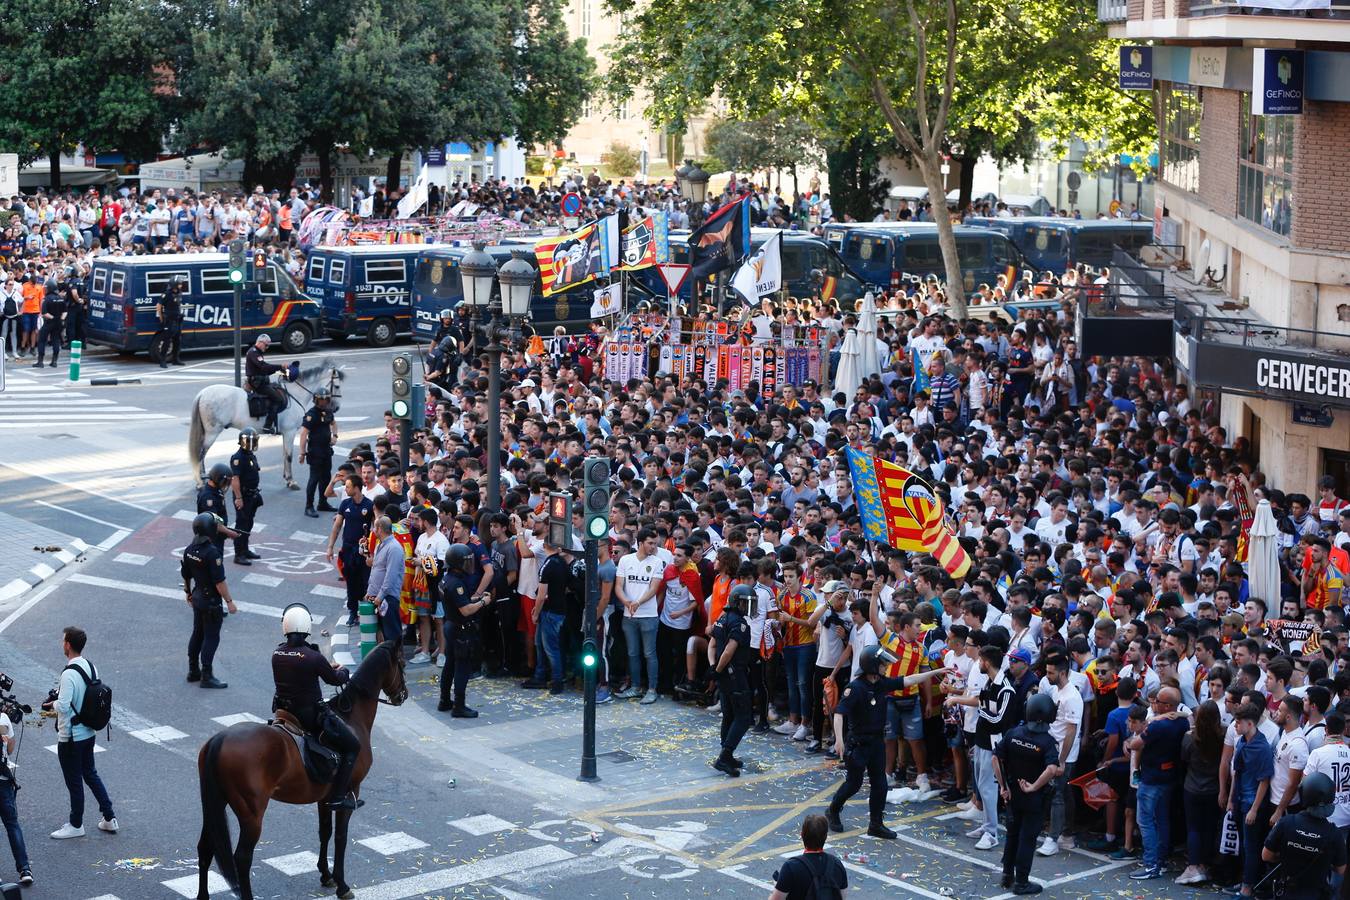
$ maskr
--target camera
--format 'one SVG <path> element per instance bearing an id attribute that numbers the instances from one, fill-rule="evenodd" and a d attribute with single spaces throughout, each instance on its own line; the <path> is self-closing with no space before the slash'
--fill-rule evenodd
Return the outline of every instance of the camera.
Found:
<path id="1" fill-rule="evenodd" d="M 14 683 L 12 678 L 4 673 L 0 673 L 0 712 L 4 713 L 13 722 L 17 723 L 22 721 L 24 715 L 33 713 L 32 707 L 27 704 L 21 704 L 15 696 L 11 693 Z"/>

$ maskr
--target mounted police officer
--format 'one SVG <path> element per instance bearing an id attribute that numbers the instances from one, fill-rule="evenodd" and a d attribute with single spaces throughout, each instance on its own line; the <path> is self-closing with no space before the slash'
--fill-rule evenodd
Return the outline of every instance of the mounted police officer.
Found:
<path id="1" fill-rule="evenodd" d="M 1268 835 L 1262 851 L 1262 859 L 1268 863 L 1280 863 L 1272 875 L 1276 880 L 1275 895 L 1290 900 L 1322 900 L 1333 896 L 1329 879 L 1330 873 L 1344 874 L 1347 862 L 1347 849 L 1343 831 L 1327 820 L 1336 806 L 1336 789 L 1328 775 L 1316 771 L 1302 780 L 1298 793 L 1304 806 L 1303 811 L 1283 816 Z"/>
<path id="2" fill-rule="evenodd" d="M 278 433 L 276 420 L 277 414 L 284 406 L 286 401 L 284 393 L 280 387 L 272 382 L 270 376 L 276 373 L 286 371 L 286 367 L 267 362 L 264 356 L 271 342 L 270 335 L 261 334 L 247 352 L 245 362 L 246 378 L 254 393 L 267 398 L 269 403 L 264 429 L 265 433 L 274 434 Z"/>
<path id="3" fill-rule="evenodd" d="M 336 511 L 324 498 L 324 491 L 332 480 L 332 464 L 334 444 L 338 438 L 334 414 L 330 408 L 332 393 L 327 387 L 321 387 L 313 392 L 313 406 L 305 413 L 299 433 L 299 463 L 309 465 L 309 476 L 305 493 L 305 516 L 318 519 L 318 513 Z M 314 502 L 316 495 L 318 500 L 317 508 Z"/>
<path id="4" fill-rule="evenodd" d="M 217 526 L 212 539 L 217 550 L 223 560 L 224 552 L 224 542 L 226 538 L 237 539 L 239 534 L 227 526 L 228 520 L 224 491 L 226 485 L 230 483 L 232 476 L 231 467 L 224 463 L 216 463 L 209 470 L 205 482 L 198 492 L 197 499 L 197 513 L 212 513 L 217 519 Z M 241 560 L 235 559 L 243 565 L 252 565 L 248 559 Z"/>
<path id="5" fill-rule="evenodd" d="M 721 752 L 713 767 L 731 777 L 738 777 L 743 763 L 733 755 L 751 723 L 752 691 L 749 679 L 750 666 L 753 658 L 750 627 L 746 617 L 755 601 L 755 591 L 750 585 L 737 585 L 731 589 L 722 615 L 714 626 L 709 652 L 709 660 L 719 689 L 721 713 Z"/>
<path id="6" fill-rule="evenodd" d="M 1025 723 L 1008 731 L 995 749 L 993 765 L 1000 792 L 1008 811 L 1007 839 L 1002 859 L 1002 886 L 1018 894 L 1038 893 L 1042 888 L 1028 879 L 1036 845 L 1049 804 L 1047 785 L 1063 771 L 1060 761 L 1058 743 L 1048 732 L 1057 715 L 1056 703 L 1048 694 L 1037 693 L 1026 701 Z"/>
<path id="7" fill-rule="evenodd" d="M 209 512 L 201 512 L 192 520 L 194 539 L 184 550 L 180 570 L 188 605 L 193 611 L 193 629 L 188 647 L 189 667 L 187 682 L 199 682 L 202 688 L 221 689 L 229 686 L 213 676 L 213 659 L 219 644 L 220 632 L 225 613 L 222 600 L 232 615 L 238 611 L 226 584 L 222 556 L 213 541 L 218 527 L 216 516 Z"/>
<path id="8" fill-rule="evenodd" d="M 241 430 L 239 437 L 239 448 L 232 456 L 230 462 L 233 499 L 236 512 L 235 529 L 238 535 L 234 540 L 236 563 L 247 564 L 249 560 L 261 558 L 259 554 L 254 553 L 249 546 L 256 510 L 264 504 L 259 486 L 260 470 L 255 452 L 260 438 L 255 429 L 248 427 Z"/>
<path id="9" fill-rule="evenodd" d="M 490 593 L 477 600 L 471 599 L 477 581 L 471 577 L 472 550 L 465 544 L 457 543 L 450 546 L 445 559 L 446 570 L 439 583 L 447 639 L 451 652 L 441 673 L 439 711 L 450 711 L 454 718 L 476 718 L 479 714 L 465 704 L 466 683 L 474 669 L 475 654 L 480 643 L 479 616 L 483 609 L 492 602 Z"/>
<path id="10" fill-rule="evenodd" d="M 862 650 L 859 660 L 859 676 L 850 682 L 843 692 L 835 709 L 833 721 L 837 752 L 846 765 L 846 778 L 833 797 L 826 814 L 830 830 L 840 832 L 844 830 L 840 816 L 845 803 L 860 790 L 865 775 L 870 783 L 868 835 L 893 840 L 897 833 L 885 826 L 883 819 L 887 793 L 885 735 L 889 693 L 946 673 L 945 669 L 934 669 L 914 675 L 884 678 L 879 675 L 883 666 L 896 662 L 896 658 L 880 645 L 869 645 Z M 848 721 L 847 753 L 845 751 L 845 717 Z"/>
<path id="11" fill-rule="evenodd" d="M 184 314 L 182 298 L 187 286 L 187 277 L 180 276 L 173 279 L 164 292 L 156 308 L 156 315 L 160 323 L 160 368 L 167 368 L 170 363 L 174 365 L 185 365 L 181 360 L 181 334 Z"/>
<path id="12" fill-rule="evenodd" d="M 359 739 L 347 724 L 323 700 L 319 681 L 338 687 L 348 682 L 350 675 L 346 669 L 328 661 L 314 644 L 307 642 L 312 630 L 311 614 L 303 604 L 293 602 L 283 611 L 282 626 L 286 639 L 272 652 L 272 666 L 275 688 L 272 711 L 284 710 L 294 717 L 308 733 L 318 736 L 326 746 L 342 755 L 328 800 L 329 808 L 355 810 L 358 805 L 350 790 L 350 780 L 360 749 Z"/>

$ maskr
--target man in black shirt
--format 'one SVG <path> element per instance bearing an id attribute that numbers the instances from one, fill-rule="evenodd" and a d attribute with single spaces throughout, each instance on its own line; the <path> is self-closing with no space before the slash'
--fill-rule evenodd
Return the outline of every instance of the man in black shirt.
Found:
<path id="1" fill-rule="evenodd" d="M 842 863 L 837 857 L 823 850 L 829 829 L 826 818 L 817 813 L 805 817 L 800 831 L 805 853 L 789 859 L 775 875 L 775 886 L 769 900 L 801 900 L 839 898 L 848 887 L 847 872 Z"/>
<path id="2" fill-rule="evenodd" d="M 62 340 L 64 322 L 67 310 L 67 304 L 62 294 L 58 291 L 49 291 L 42 302 L 40 309 L 40 329 L 38 337 L 37 358 L 34 368 L 44 368 L 45 348 L 50 345 L 52 349 L 51 367 L 56 368 Z"/>
<path id="3" fill-rule="evenodd" d="M 563 692 L 563 666 L 561 644 L 561 631 L 567 608 L 566 599 L 571 580 L 571 567 L 559 548 L 546 537 L 544 548 L 547 555 L 541 564 L 538 575 L 539 585 L 532 613 L 543 651 L 538 657 L 532 677 L 522 683 L 522 687 L 531 688 L 549 687 L 551 695 Z M 551 681 L 545 681 L 546 671 L 551 677 Z"/>
<path id="4" fill-rule="evenodd" d="M 331 409 L 331 391 L 327 388 L 318 388 L 313 395 L 314 404 L 304 416 L 299 434 L 299 463 L 308 464 L 310 473 L 305 492 L 305 516 L 318 519 L 318 512 L 333 512 L 337 511 L 324 499 L 324 491 L 332 477 L 333 444 L 338 439 L 334 415 Z M 317 508 L 314 502 L 316 495 L 318 500 Z"/>
<path id="5" fill-rule="evenodd" d="M 1035 694 L 1026 702 L 1026 723 L 1010 730 L 996 746 L 994 756 L 994 771 L 1009 814 L 1007 840 L 1002 860 L 1003 872 L 1001 885 L 1019 895 L 1040 893 L 1041 884 L 1028 881 L 1036 841 L 1044 821 L 1049 799 L 1045 787 L 1062 771 L 1057 743 L 1047 732 L 1057 713 L 1054 701 L 1047 695 Z"/>
<path id="6" fill-rule="evenodd" d="M 1282 817 L 1271 831 L 1262 849 L 1262 860 L 1280 864 L 1274 874 L 1276 882 L 1283 882 L 1283 888 L 1276 888 L 1276 895 L 1287 900 L 1325 900 L 1332 896 L 1329 880 L 1331 870 L 1344 875 L 1347 861 L 1346 843 L 1338 828 L 1326 820 L 1335 806 L 1335 789 L 1327 775 L 1315 771 L 1300 783 L 1300 797 L 1305 806 L 1304 811 Z"/>

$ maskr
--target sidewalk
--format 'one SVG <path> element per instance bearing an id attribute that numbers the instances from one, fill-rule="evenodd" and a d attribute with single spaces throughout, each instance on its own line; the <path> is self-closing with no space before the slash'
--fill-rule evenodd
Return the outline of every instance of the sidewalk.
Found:
<path id="1" fill-rule="evenodd" d="M 4 561 L 0 569 L 0 603 L 7 603 L 26 593 L 84 554 L 90 547 L 86 542 L 0 511 L 0 560 Z"/>

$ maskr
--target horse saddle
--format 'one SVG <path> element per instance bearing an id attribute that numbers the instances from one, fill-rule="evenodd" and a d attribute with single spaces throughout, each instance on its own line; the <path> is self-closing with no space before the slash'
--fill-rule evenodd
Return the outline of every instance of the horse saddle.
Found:
<path id="1" fill-rule="evenodd" d="M 250 390 L 247 394 L 250 417 L 259 418 L 266 416 L 275 408 L 278 413 L 285 409 L 290 403 L 289 395 L 282 390 L 281 395 L 282 399 L 278 405 L 273 397 L 266 393 L 256 390 Z"/>
<path id="2" fill-rule="evenodd" d="M 342 756 L 336 751 L 322 744 L 319 738 L 305 731 L 297 720 L 285 710 L 277 710 L 274 718 L 267 724 L 280 729 L 294 741 L 299 752 L 307 774 L 312 781 L 318 784 L 329 784 L 333 782 Z"/>

